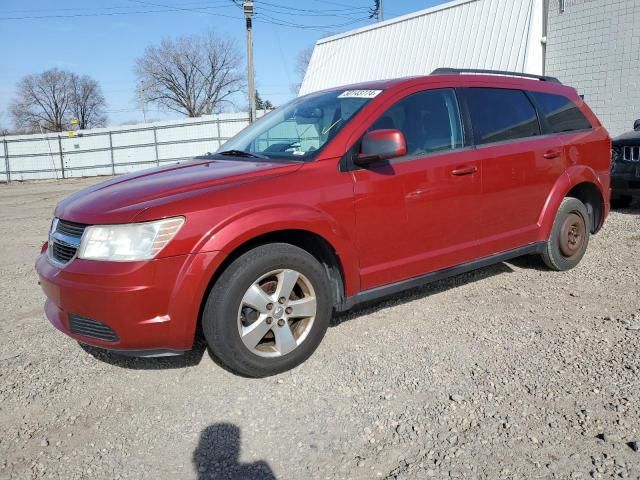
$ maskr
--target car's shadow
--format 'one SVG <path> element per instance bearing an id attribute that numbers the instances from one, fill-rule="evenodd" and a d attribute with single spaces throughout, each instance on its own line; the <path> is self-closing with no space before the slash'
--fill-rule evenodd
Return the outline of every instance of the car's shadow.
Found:
<path id="1" fill-rule="evenodd" d="M 499 263 L 484 268 L 431 283 L 425 286 L 411 289 L 389 297 L 357 306 L 348 312 L 335 314 L 330 323 L 330 327 L 336 327 L 348 321 L 354 320 L 386 308 L 390 308 L 446 291 L 450 289 L 476 282 L 498 275 L 515 271 L 506 263 Z M 200 363 L 206 350 L 209 354 L 206 356 L 225 370 L 229 370 L 206 348 L 206 343 L 200 331 L 193 349 L 180 356 L 152 358 L 143 358 L 131 357 L 83 344 L 79 344 L 83 350 L 98 360 L 117 367 L 136 370 L 153 370 L 176 369 L 194 366 Z M 538 256 L 525 256 L 508 262 L 515 266 L 527 269 L 545 269 Z"/>
<path id="2" fill-rule="evenodd" d="M 199 336 L 191 350 L 181 355 L 162 357 L 132 357 L 80 343 L 79 344 L 83 350 L 98 360 L 118 367 L 135 370 L 154 370 L 177 369 L 198 365 L 207 349 L 206 344 Z"/>
<path id="3" fill-rule="evenodd" d="M 379 311 L 383 309 L 390 308 L 427 297 L 436 294 L 464 285 L 470 284 L 488 278 L 505 273 L 511 273 L 515 271 L 506 263 L 499 263 L 493 265 L 428 284 L 424 286 L 407 290 L 382 299 L 358 305 L 352 309 L 346 312 L 336 314 L 332 319 L 330 326 L 335 327 L 347 322 Z"/>

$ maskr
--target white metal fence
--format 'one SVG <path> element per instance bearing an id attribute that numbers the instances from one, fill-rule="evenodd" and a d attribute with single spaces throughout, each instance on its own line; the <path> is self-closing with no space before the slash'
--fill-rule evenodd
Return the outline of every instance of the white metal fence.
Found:
<path id="1" fill-rule="evenodd" d="M 56 179 L 103 175 L 114 175 L 175 162 L 208 152 L 214 152 L 226 141 L 248 125 L 248 115 L 244 113 L 230 113 L 197 118 L 120 127 L 84 130 L 71 137 L 65 132 L 58 134 L 9 136 L 0 138 L 0 182 L 40 179 Z"/>

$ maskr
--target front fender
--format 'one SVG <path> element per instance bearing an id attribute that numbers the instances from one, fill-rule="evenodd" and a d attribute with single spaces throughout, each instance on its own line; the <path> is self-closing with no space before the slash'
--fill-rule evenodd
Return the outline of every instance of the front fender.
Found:
<path id="1" fill-rule="evenodd" d="M 582 183 L 590 183 L 595 185 L 600 193 L 604 208 L 604 212 L 601 216 L 600 223 L 605 218 L 608 211 L 608 203 L 606 200 L 605 189 L 600 179 L 593 169 L 584 165 L 575 165 L 568 168 L 558 179 L 552 188 L 539 217 L 538 223 L 539 227 L 539 241 L 545 241 L 549 238 L 555 217 L 561 202 L 574 187 Z"/>
<path id="2" fill-rule="evenodd" d="M 318 235 L 331 245 L 338 257 L 344 276 L 345 295 L 353 295 L 359 290 L 359 282 L 357 253 L 349 235 L 340 225 L 337 221 L 322 211 L 308 206 L 282 204 L 241 212 L 214 227 L 207 235 L 195 248 L 194 252 L 201 252 L 222 251 L 226 257 L 243 244 L 255 238 L 267 234 L 287 230 L 302 230 Z"/>

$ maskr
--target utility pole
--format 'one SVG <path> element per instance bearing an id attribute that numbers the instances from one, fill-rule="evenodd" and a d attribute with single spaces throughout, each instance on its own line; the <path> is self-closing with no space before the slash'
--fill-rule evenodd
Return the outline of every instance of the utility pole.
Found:
<path id="1" fill-rule="evenodd" d="M 381 21 L 384 19 L 383 6 L 383 0 L 374 0 L 374 5 L 373 7 L 369 9 L 369 19 L 373 19 L 374 17 L 377 21 Z"/>
<path id="2" fill-rule="evenodd" d="M 246 21 L 247 59 L 248 92 L 249 106 L 249 122 L 253 123 L 256 119 L 255 91 L 254 78 L 253 46 L 252 25 L 252 20 L 254 9 L 253 0 L 243 0 L 243 9 Z"/>
<path id="3" fill-rule="evenodd" d="M 137 92 L 143 116 L 143 121 L 145 124 L 147 120 L 146 115 L 146 111 L 145 90 L 145 86 L 142 81 L 138 85 L 138 90 Z"/>

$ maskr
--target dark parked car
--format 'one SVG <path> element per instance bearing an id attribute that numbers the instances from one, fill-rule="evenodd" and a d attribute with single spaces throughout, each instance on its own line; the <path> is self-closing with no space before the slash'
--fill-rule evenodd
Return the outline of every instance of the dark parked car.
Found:
<path id="1" fill-rule="evenodd" d="M 616 208 L 624 208 L 629 206 L 633 200 L 633 196 L 640 196 L 640 118 L 634 122 L 634 129 L 621 135 L 613 140 L 613 151 L 611 183 L 612 189 L 612 206 Z"/>

